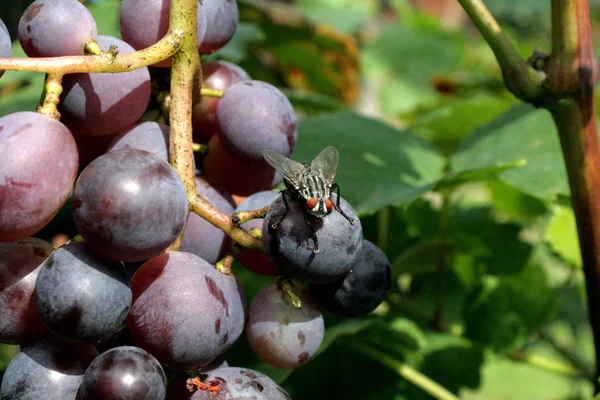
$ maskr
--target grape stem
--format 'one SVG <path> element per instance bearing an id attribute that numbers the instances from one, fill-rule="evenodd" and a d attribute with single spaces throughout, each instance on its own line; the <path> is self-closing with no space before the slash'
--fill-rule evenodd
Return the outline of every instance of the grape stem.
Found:
<path id="1" fill-rule="evenodd" d="M 59 74 L 48 74 L 45 81 L 44 90 L 42 94 L 41 104 L 37 108 L 37 112 L 57 120 L 60 120 L 60 114 L 57 108 L 60 100 L 60 95 L 62 92 L 62 84 L 61 84 L 63 75 Z"/>
<path id="2" fill-rule="evenodd" d="M 300 309 L 302 305 L 301 299 L 297 295 L 294 290 L 294 286 L 292 282 L 288 278 L 282 277 L 276 277 L 275 282 L 278 286 L 290 299 L 294 307 Z"/>
<path id="3" fill-rule="evenodd" d="M 202 88 L 201 91 L 201 96 L 219 98 L 223 97 L 224 93 L 223 91 L 211 89 L 209 88 Z"/>
<path id="4" fill-rule="evenodd" d="M 264 219 L 267 212 L 270 206 L 266 206 L 257 210 L 237 212 L 232 215 L 232 223 L 236 226 L 238 226 L 253 219 Z"/>

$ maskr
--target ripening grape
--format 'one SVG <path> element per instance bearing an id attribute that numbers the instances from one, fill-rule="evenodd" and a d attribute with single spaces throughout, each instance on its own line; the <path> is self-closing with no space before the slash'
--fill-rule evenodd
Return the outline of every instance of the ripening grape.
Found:
<path id="1" fill-rule="evenodd" d="M 96 38 L 97 30 L 95 20 L 85 6 L 76 0 L 35 0 L 26 10 L 19 21 L 18 32 L 19 41 L 26 54 L 31 57 L 51 57 L 75 55 L 84 55 L 84 45 L 90 40 Z"/>
<path id="2" fill-rule="evenodd" d="M 316 232 L 318 243 L 319 253 L 313 253 L 314 244 L 313 234 L 305 219 L 306 205 L 301 202 L 288 199 L 289 210 L 286 216 L 281 220 L 286 210 L 284 202 L 280 196 L 270 207 L 263 224 L 263 240 L 267 254 L 277 269 L 277 273 L 312 283 L 322 283 L 331 282 L 345 276 L 359 255 L 362 247 L 362 229 L 360 221 L 351 206 L 342 197 L 340 207 L 355 223 L 351 224 L 342 214 L 335 209 L 323 218 L 308 217 L 308 221 Z M 271 225 L 282 220 L 274 230 Z M 332 194 L 332 201 L 336 201 L 336 196 Z"/>
<path id="3" fill-rule="evenodd" d="M 229 88 L 219 102 L 217 109 L 217 117 L 221 130 L 224 145 L 232 154 L 254 160 L 263 160 L 263 150 L 269 149 L 289 157 L 294 149 L 297 138 L 297 122 L 295 113 L 291 104 L 287 98 L 280 90 L 265 82 L 252 80 L 239 82 Z"/>
<path id="4" fill-rule="evenodd" d="M 7 28 L 3 21 L 0 18 L 0 58 L 6 58 L 11 56 L 11 41 L 9 33 Z M 5 70 L 0 70 L 0 78 L 3 74 Z"/>
<path id="5" fill-rule="evenodd" d="M 206 390 L 198 390 L 192 395 L 191 400 L 240 400 L 244 399 L 267 400 L 291 400 L 291 397 L 278 385 L 269 377 L 257 371 L 244 368 L 229 367 L 212 370 L 206 373 L 206 378 L 203 382 L 210 386 L 218 387 L 219 391 L 216 394 Z"/>
<path id="6" fill-rule="evenodd" d="M 76 145 L 70 132 L 63 124 L 47 116 L 32 112 L 19 112 L 0 117 L 0 241 L 15 241 L 27 238 L 45 226 L 58 211 L 67 198 L 74 184 L 77 171 L 78 157 Z"/>
<path id="7" fill-rule="evenodd" d="M 337 281 L 325 284 L 310 284 L 310 291 L 322 307 L 331 312 L 348 317 L 357 317 L 371 312 L 384 300 L 390 290 L 391 282 L 391 268 L 389 260 L 380 248 L 364 239 L 362 249 L 357 259 L 346 276 Z"/>
<path id="8" fill-rule="evenodd" d="M 116 136 L 109 145 L 107 152 L 110 152 L 125 149 L 133 149 L 144 150 L 154 154 L 168 162 L 169 148 L 169 127 L 163 124 L 152 121 L 148 121 L 134 125 Z"/>
<path id="9" fill-rule="evenodd" d="M 124 73 L 81 73 L 65 75 L 63 79 L 63 91 L 59 105 L 59 110 L 62 116 L 61 121 L 75 133 L 90 135 L 107 135 L 120 133 L 138 121 L 146 110 L 150 100 L 151 90 L 150 74 L 147 67 Z M 136 51 L 133 47 L 119 39 L 107 36 L 97 36 L 98 46 L 107 51 L 111 44 L 117 45 L 120 55 Z"/>
<path id="10" fill-rule="evenodd" d="M 82 242 L 72 242 L 57 249 L 41 266 L 35 285 L 35 304 L 42 320 L 51 332 L 62 339 L 75 342 L 93 343 L 108 338 L 119 330 L 123 325 L 131 304 L 132 295 L 128 279 L 122 264 L 97 257 L 89 253 Z"/>
<path id="11" fill-rule="evenodd" d="M 211 0 L 203 2 L 203 6 L 206 16 L 206 32 L 202 40 L 199 40 L 199 52 L 209 54 L 218 50 L 228 43 L 234 34 L 238 24 L 238 9 L 236 0 Z"/>
<path id="12" fill-rule="evenodd" d="M 271 284 L 258 293 L 251 303 L 248 314 L 248 322 L 246 328 L 246 332 L 251 348 L 258 357 L 269 365 L 279 368 L 295 368 L 307 362 L 316 352 L 320 346 L 324 336 L 324 321 L 317 303 L 312 297 L 307 289 L 296 284 L 293 289 L 302 302 L 301 308 L 296 308 L 292 303 L 290 297 L 275 284 Z"/>
<path id="13" fill-rule="evenodd" d="M 28 346 L 23 346 L 18 354 L 13 359 L 8 366 L 3 376 L 0 391 L 0 395 L 3 400 L 38 400 L 42 399 L 57 400 L 75 400 L 77 391 L 87 367 L 98 355 L 98 351 L 92 345 L 76 344 L 61 342 L 56 339 L 48 339 Z"/>
<path id="14" fill-rule="evenodd" d="M 40 239 L 29 238 L 22 241 L 6 243 L 0 243 L 0 343 L 12 343 L 19 344 L 31 342 L 42 337 L 48 333 L 36 309 L 33 296 L 36 279 L 38 275 L 40 264 L 51 254 L 54 249 L 52 245 Z"/>
<path id="15" fill-rule="evenodd" d="M 108 146 L 112 141 L 116 135 L 91 136 L 80 132 L 73 132 L 73 137 L 76 143 L 79 156 L 79 162 L 80 168 L 87 166 L 91 162 L 100 156 L 106 153 Z"/>
<path id="16" fill-rule="evenodd" d="M 222 279 L 221 280 L 220 287 L 223 291 L 228 308 L 227 313 L 229 321 L 229 331 L 227 335 L 227 339 L 225 345 L 225 350 L 232 346 L 239 338 L 245 326 L 247 314 L 247 307 L 245 294 L 241 285 L 235 276 L 231 275 L 220 274 Z"/>
<path id="17" fill-rule="evenodd" d="M 86 246 L 98 253 L 111 259 L 131 262 L 146 260 L 165 250 L 177 237 L 183 228 L 187 215 L 187 199 L 185 189 L 177 173 L 166 161 L 151 153 L 140 150 L 120 150 L 108 153 L 96 159 L 86 167 L 77 180 L 72 199 L 74 220 L 78 230 L 85 240 Z"/>

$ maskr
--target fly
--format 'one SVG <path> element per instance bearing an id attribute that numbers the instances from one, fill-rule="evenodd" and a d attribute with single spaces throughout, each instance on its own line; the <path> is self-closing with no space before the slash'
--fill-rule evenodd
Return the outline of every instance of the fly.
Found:
<path id="1" fill-rule="evenodd" d="M 354 220 L 344 213 L 340 206 L 340 192 L 339 185 L 334 181 L 339 161 L 339 151 L 334 146 L 328 146 L 319 153 L 310 165 L 299 163 L 271 150 L 266 150 L 262 153 L 266 161 L 283 176 L 286 189 L 281 191 L 286 210 L 280 220 L 270 225 L 274 229 L 284 220 L 289 210 L 286 196 L 294 200 L 304 202 L 306 206 L 304 218 L 312 232 L 314 244 L 313 253 L 319 253 L 318 244 L 315 230 L 309 223 L 309 215 L 321 219 L 331 212 L 334 208 L 352 224 L 354 224 Z M 330 198 L 332 191 L 336 191 L 337 197 L 335 205 Z"/>

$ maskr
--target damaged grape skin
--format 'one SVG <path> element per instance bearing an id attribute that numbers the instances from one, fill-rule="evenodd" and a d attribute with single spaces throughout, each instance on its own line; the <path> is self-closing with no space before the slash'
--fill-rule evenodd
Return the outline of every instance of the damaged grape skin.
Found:
<path id="1" fill-rule="evenodd" d="M 250 399 L 287 400 L 291 400 L 291 397 L 278 385 L 269 377 L 259 372 L 245 368 L 229 367 L 217 369 L 207 372 L 203 383 L 213 388 L 218 388 L 218 392 L 213 392 L 206 390 L 197 390 L 190 399 L 192 400 L 227 400 Z"/>

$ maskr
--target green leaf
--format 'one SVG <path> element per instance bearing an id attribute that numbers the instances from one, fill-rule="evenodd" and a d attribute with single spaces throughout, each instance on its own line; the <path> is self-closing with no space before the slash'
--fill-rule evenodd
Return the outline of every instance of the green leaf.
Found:
<path id="1" fill-rule="evenodd" d="M 341 195 L 352 204 L 356 211 L 361 214 L 372 213 L 385 205 L 406 205 L 434 186 L 441 176 L 445 161 L 439 152 L 428 143 L 405 130 L 399 130 L 385 124 L 356 114 L 350 111 L 344 111 L 305 119 L 300 122 L 298 143 L 293 154 L 294 159 L 301 162 L 310 162 L 326 145 L 335 145 L 340 151 L 341 157 L 336 180 L 340 185 Z"/>
<path id="2" fill-rule="evenodd" d="M 334 98 L 326 95 L 291 89 L 281 89 L 281 90 L 291 102 L 296 112 L 301 111 L 309 115 L 322 114 L 320 113 L 340 111 L 347 107 Z"/>
<path id="3" fill-rule="evenodd" d="M 297 4 L 299 8 L 303 11 L 312 22 L 327 24 L 343 32 L 350 33 L 356 32 L 367 19 L 373 17 L 377 10 L 378 4 L 373 0 L 357 2 L 353 0 L 299 0 Z"/>
<path id="4" fill-rule="evenodd" d="M 265 35 L 258 24 L 239 21 L 235 34 L 228 43 L 214 54 L 214 56 L 206 57 L 207 59 L 214 58 L 224 58 L 235 63 L 239 63 L 247 58 L 250 44 L 259 43 L 265 40 Z"/>
<path id="5" fill-rule="evenodd" d="M 569 192 L 563 160 L 561 154 L 559 142 L 554 124 L 550 115 L 546 110 L 536 109 L 529 105 L 519 105 L 514 107 L 500 117 L 489 123 L 476 129 L 474 133 L 462 142 L 457 152 L 451 158 L 451 170 L 455 172 L 501 165 L 525 159 L 527 163 L 524 167 L 503 172 L 499 176 L 500 180 L 530 195 L 543 200 L 552 200 L 558 195 L 567 195 Z"/>
<path id="6" fill-rule="evenodd" d="M 99 35 L 106 35 L 121 38 L 119 23 L 119 19 L 120 1 L 116 0 L 107 0 L 97 4 L 89 5 L 87 7 L 96 21 L 97 29 Z"/>
<path id="7" fill-rule="evenodd" d="M 544 237 L 554 251 L 561 257 L 570 264 L 579 268 L 582 266 L 582 262 L 574 213 L 571 207 L 557 206 L 553 209 L 553 214 L 551 218 Z"/>
<path id="8" fill-rule="evenodd" d="M 486 182 L 486 186 L 490 192 L 494 209 L 503 215 L 519 221 L 528 221 L 536 217 L 543 215 L 547 210 L 546 204 L 542 201 L 498 180 L 491 180 Z"/>
<path id="9" fill-rule="evenodd" d="M 362 318 L 344 319 L 332 325 L 327 324 L 324 339 L 320 347 L 315 356 L 324 352 L 334 341 L 342 336 L 353 335 L 369 327 L 375 322 L 375 318 L 369 317 L 364 317 Z M 327 322 L 329 322 L 328 318 Z"/>

